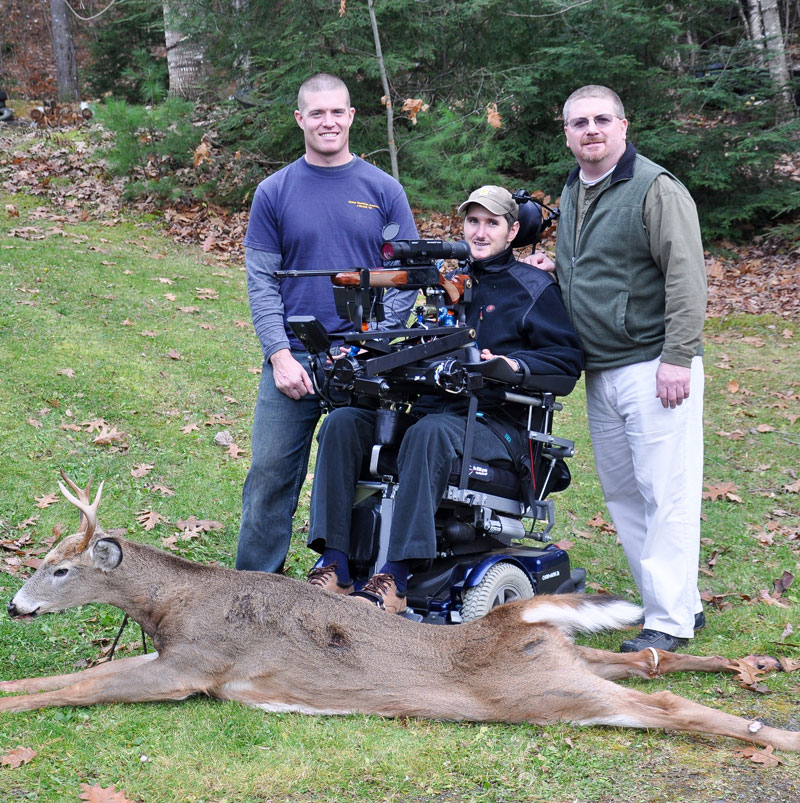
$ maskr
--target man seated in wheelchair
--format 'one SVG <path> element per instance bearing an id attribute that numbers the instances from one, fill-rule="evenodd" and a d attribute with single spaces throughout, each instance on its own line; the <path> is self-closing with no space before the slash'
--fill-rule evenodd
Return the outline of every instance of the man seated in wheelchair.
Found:
<path id="1" fill-rule="evenodd" d="M 464 238 L 471 252 L 471 297 L 464 310 L 465 325 L 474 330 L 475 361 L 503 360 L 521 378 L 538 375 L 568 379 L 569 390 L 581 373 L 583 360 L 577 337 L 563 304 L 559 288 L 548 274 L 516 261 L 511 244 L 519 231 L 518 204 L 505 188 L 487 185 L 473 192 L 458 210 L 464 213 Z M 437 555 L 435 515 L 446 490 L 456 458 L 462 457 L 470 393 L 421 394 L 409 409 L 413 424 L 404 432 L 397 456 L 398 479 L 386 561 L 356 594 L 390 612 L 403 613 L 406 608 L 406 591 L 410 570 Z M 351 521 L 356 486 L 364 463 L 373 449 L 377 410 L 349 406 L 335 409 L 324 420 L 318 435 L 318 452 L 312 492 L 308 545 L 323 556 L 308 581 L 334 593 L 353 594 L 351 570 Z M 517 431 L 524 424 L 528 409 L 504 398 L 504 394 L 478 391 L 476 424 L 471 427 L 471 457 L 482 462 L 509 461 L 509 446 L 503 437 L 504 429 Z"/>

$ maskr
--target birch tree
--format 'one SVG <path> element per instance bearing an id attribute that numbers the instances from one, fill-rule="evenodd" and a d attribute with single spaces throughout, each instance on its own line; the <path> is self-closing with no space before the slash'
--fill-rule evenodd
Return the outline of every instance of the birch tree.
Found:
<path id="1" fill-rule="evenodd" d="M 185 0 L 163 0 L 166 52 L 169 77 L 169 94 L 189 100 L 196 100 L 201 94 L 204 88 L 205 71 L 204 52 L 198 41 L 190 36 L 187 31 L 187 18 L 188 10 Z"/>
<path id="2" fill-rule="evenodd" d="M 778 0 L 747 0 L 747 26 L 751 40 L 756 48 L 760 62 L 768 68 L 771 80 L 779 93 L 779 101 L 777 112 L 779 119 L 789 119 L 795 114 L 795 105 L 790 86 L 790 74 L 780 15 Z"/>

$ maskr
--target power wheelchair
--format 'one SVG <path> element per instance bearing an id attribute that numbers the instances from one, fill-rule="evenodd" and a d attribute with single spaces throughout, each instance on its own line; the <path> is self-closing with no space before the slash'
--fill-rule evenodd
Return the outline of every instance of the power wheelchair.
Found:
<path id="1" fill-rule="evenodd" d="M 436 517 L 437 556 L 412 566 L 407 592 L 408 618 L 435 624 L 457 623 L 480 617 L 499 604 L 540 593 L 560 593 L 585 590 L 585 569 L 571 567 L 568 553 L 551 542 L 555 506 L 549 496 L 569 486 L 570 474 L 565 461 L 574 454 L 574 442 L 553 435 L 554 414 L 563 408 L 557 397 L 568 395 L 577 381 L 566 376 L 522 376 L 504 360 L 481 361 L 472 330 L 463 323 L 463 306 L 471 300 L 468 244 L 435 240 L 395 240 L 392 223 L 385 228 L 382 255 L 392 268 L 321 272 L 330 274 L 340 314 L 353 322 L 353 330 L 343 336 L 345 352 L 333 348 L 330 336 L 316 319 L 308 315 L 289 318 L 289 325 L 311 355 L 312 381 L 326 409 L 353 404 L 377 410 L 373 450 L 357 484 L 351 527 L 350 567 L 357 588 L 385 563 L 398 483 L 397 451 L 407 428 L 415 422 L 406 410 L 422 394 L 458 395 L 468 404 L 462 458 L 456 461 Z M 478 399 L 487 392 L 525 412 L 522 427 L 485 420 L 509 446 L 509 459 L 490 464 L 471 458 L 474 428 L 479 425 Z M 377 329 L 385 287 L 423 290 L 426 302 L 416 305 L 414 325 L 398 330 Z M 513 244 L 516 248 L 536 241 L 545 226 L 540 206 L 521 191 L 515 196 L 520 204 L 521 230 Z M 439 270 L 443 259 L 457 259 L 458 269 L 446 275 Z M 312 272 L 283 271 L 281 277 L 299 277 Z"/>

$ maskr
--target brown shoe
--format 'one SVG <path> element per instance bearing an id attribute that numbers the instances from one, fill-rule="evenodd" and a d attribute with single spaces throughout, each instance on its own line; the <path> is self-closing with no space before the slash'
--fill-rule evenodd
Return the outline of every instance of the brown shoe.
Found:
<path id="1" fill-rule="evenodd" d="M 389 613 L 400 614 L 406 611 L 407 606 L 406 596 L 397 594 L 395 579 L 390 573 L 379 573 L 372 576 L 361 590 L 352 594 L 356 599 L 362 599 L 381 608 Z"/>
<path id="2" fill-rule="evenodd" d="M 324 590 L 339 594 L 347 595 L 354 591 L 352 583 L 347 586 L 342 586 L 338 581 L 336 573 L 337 563 L 334 562 L 328 565 L 315 568 L 310 571 L 307 577 L 307 582 Z"/>

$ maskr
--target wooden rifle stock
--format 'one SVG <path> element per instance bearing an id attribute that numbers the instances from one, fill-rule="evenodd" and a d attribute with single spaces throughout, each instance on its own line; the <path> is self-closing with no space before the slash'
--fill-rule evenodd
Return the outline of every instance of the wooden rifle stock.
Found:
<path id="1" fill-rule="evenodd" d="M 410 283 L 409 271 L 400 269 L 379 269 L 369 271 L 369 283 L 371 287 L 380 288 L 396 288 L 401 289 Z M 455 274 L 448 278 L 439 272 L 439 286 L 443 288 L 450 304 L 456 304 L 462 296 L 472 278 L 467 274 Z M 357 271 L 339 272 L 332 276 L 331 280 L 334 285 L 344 287 L 359 287 L 361 283 L 361 274 Z"/>

